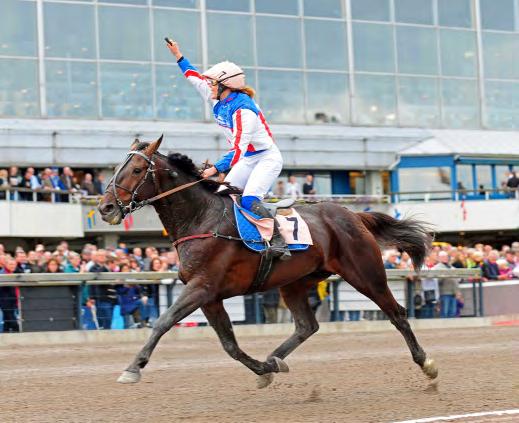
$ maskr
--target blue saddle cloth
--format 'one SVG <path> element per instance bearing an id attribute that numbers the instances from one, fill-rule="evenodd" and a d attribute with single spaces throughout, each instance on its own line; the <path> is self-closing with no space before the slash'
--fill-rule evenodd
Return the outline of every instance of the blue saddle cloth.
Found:
<path id="1" fill-rule="evenodd" d="M 234 203 L 234 212 L 239 234 L 246 246 L 250 249 L 256 252 L 263 252 L 267 247 L 266 243 L 263 241 L 259 232 L 255 225 L 248 220 L 242 213 L 246 213 L 256 219 L 261 219 L 261 217 L 241 207 Z M 289 244 L 288 247 L 290 251 L 302 251 L 308 249 L 309 245 L 307 244 Z"/>

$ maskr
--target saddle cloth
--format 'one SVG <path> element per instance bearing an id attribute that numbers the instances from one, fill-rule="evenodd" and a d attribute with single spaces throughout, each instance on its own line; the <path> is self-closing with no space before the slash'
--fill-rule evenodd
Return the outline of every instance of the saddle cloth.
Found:
<path id="1" fill-rule="evenodd" d="M 250 249 L 257 252 L 261 252 L 265 250 L 267 246 L 263 239 L 271 240 L 273 229 L 268 219 L 263 218 L 241 207 L 235 201 L 234 206 L 234 212 L 237 225 L 238 231 L 245 245 Z M 277 214 L 276 219 L 280 227 L 280 232 L 291 251 L 300 251 L 305 250 L 313 243 L 308 226 L 296 210 L 292 208 L 290 209 L 282 209 L 284 215 Z"/>

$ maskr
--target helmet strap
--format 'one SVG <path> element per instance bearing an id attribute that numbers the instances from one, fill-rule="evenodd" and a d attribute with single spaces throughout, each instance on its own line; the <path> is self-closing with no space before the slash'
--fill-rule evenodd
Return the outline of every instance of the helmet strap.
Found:
<path id="1" fill-rule="evenodd" d="M 220 98 L 223 93 L 228 87 L 222 84 L 218 84 L 217 99 L 218 100 L 220 100 Z"/>

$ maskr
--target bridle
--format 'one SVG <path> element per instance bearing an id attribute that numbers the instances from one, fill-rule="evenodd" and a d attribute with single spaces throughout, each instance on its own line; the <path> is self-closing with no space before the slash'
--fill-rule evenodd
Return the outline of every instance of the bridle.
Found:
<path id="1" fill-rule="evenodd" d="M 139 190 L 144 184 L 150 174 L 157 192 L 160 190 L 155 172 L 160 171 L 168 171 L 172 177 L 177 177 L 178 173 L 172 169 L 166 168 L 156 168 L 153 160 L 140 151 L 133 150 L 128 152 L 125 161 L 117 169 L 114 175 L 109 182 L 105 191 L 105 195 L 110 189 L 122 214 L 123 218 L 137 210 L 157 200 L 194 185 L 205 179 L 200 179 L 193 182 L 187 183 L 174 188 L 150 198 L 140 201 L 135 201 Z M 132 190 L 122 186 L 117 183 L 117 179 L 120 173 L 130 161 L 135 154 L 141 157 L 148 163 L 146 173 L 137 186 Z M 117 188 L 127 192 L 131 195 L 130 201 L 125 205 L 117 193 Z"/>

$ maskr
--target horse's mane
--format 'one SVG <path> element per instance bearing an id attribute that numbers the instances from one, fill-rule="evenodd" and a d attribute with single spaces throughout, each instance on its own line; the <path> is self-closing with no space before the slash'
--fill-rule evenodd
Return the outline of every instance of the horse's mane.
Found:
<path id="1" fill-rule="evenodd" d="M 160 153 L 155 153 L 167 160 L 169 164 L 173 165 L 179 170 L 188 175 L 199 179 L 200 177 L 201 169 L 195 165 L 191 158 L 180 153 L 175 152 L 171 152 L 166 156 Z M 233 194 L 241 194 L 242 190 L 236 187 L 232 186 L 227 182 L 220 182 L 210 179 L 206 179 L 199 184 L 211 192 L 216 194 L 216 190 L 222 185 L 226 186 L 228 190 L 226 193 Z M 146 149 L 150 144 L 146 142 L 139 142 L 135 149 L 139 151 Z"/>

